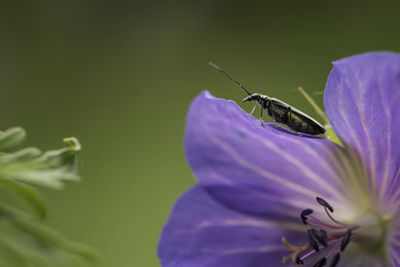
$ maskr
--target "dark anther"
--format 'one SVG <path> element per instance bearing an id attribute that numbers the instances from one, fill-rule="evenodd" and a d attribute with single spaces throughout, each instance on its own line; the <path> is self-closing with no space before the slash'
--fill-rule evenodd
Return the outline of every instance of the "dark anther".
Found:
<path id="1" fill-rule="evenodd" d="M 344 250 L 348 244 L 350 240 L 352 233 L 351 229 L 348 229 L 345 234 L 341 242 L 341 246 L 340 244 L 341 251 L 345 251 Z"/>
<path id="2" fill-rule="evenodd" d="M 319 251 L 319 247 L 317 242 L 315 240 L 313 236 L 313 231 L 312 231 L 313 229 L 309 230 L 307 230 L 309 238 L 309 241 L 314 250 L 318 252 Z"/>
<path id="3" fill-rule="evenodd" d="M 304 265 L 304 263 L 298 256 L 296 259 L 296 264 L 300 265 L 300 264 Z"/>
<path id="4" fill-rule="evenodd" d="M 312 266 L 315 267 L 320 267 L 325 266 L 327 261 L 326 258 L 323 258 L 314 265 Z"/>
<path id="5" fill-rule="evenodd" d="M 321 229 L 318 233 L 318 231 L 314 229 L 311 229 L 311 231 L 313 235 L 323 246 L 327 247 L 328 243 L 327 245 L 326 239 L 327 235 L 326 231 L 322 230 Z"/>
<path id="6" fill-rule="evenodd" d="M 334 212 L 334 211 L 332 207 L 327 201 L 319 197 L 316 197 L 317 202 L 321 205 L 327 208 L 327 210 L 328 208 L 330 212 Z"/>
<path id="7" fill-rule="evenodd" d="M 325 241 L 327 237 L 327 232 L 325 231 L 326 230 L 320 229 L 319 233 L 320 232 L 321 239 L 322 237 Z"/>
<path id="8" fill-rule="evenodd" d="M 335 255 L 330 265 L 330 267 L 336 267 L 340 259 L 340 253 L 339 253 L 335 254 Z"/>
<path id="9" fill-rule="evenodd" d="M 311 214 L 312 212 L 313 214 L 313 210 L 308 208 L 308 209 L 303 210 L 301 213 L 301 218 L 304 224 L 307 224 L 307 216 Z"/>

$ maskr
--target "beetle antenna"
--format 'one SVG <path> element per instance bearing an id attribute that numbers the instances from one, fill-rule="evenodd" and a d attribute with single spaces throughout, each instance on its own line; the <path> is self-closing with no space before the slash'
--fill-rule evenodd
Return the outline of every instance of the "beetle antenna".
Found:
<path id="1" fill-rule="evenodd" d="M 240 83 L 236 80 L 229 74 L 225 71 L 216 65 L 211 62 L 209 62 L 210 65 L 222 73 L 235 83 L 241 88 L 249 95 L 251 95 L 251 93 Z"/>

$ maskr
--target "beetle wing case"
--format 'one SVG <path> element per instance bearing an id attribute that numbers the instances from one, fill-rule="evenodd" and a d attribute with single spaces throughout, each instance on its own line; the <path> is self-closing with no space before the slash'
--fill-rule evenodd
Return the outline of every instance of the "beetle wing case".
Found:
<path id="1" fill-rule="evenodd" d="M 316 135 L 325 133 L 325 128 L 313 118 L 299 110 L 280 100 L 273 98 L 270 99 L 271 102 L 269 108 L 269 112 L 271 116 L 277 123 L 281 123 L 287 125 L 291 130 L 308 134 L 312 135 Z"/>

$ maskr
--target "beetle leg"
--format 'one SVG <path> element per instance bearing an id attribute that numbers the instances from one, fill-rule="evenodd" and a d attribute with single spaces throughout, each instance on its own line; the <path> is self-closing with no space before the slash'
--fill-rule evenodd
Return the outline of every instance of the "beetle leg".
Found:
<path id="1" fill-rule="evenodd" d="M 272 113 L 271 104 L 270 100 L 268 103 L 267 101 L 267 105 L 266 108 L 271 119 L 274 124 L 275 128 L 279 128 L 277 127 L 279 126 L 275 118 L 275 113 Z"/>
<path id="2" fill-rule="evenodd" d="M 278 123 L 272 115 L 271 119 L 274 124 L 274 125 L 277 129 L 279 125 Z"/>
<path id="3" fill-rule="evenodd" d="M 254 112 L 256 108 L 257 104 L 255 104 L 250 113 L 251 116 Z"/>
<path id="4" fill-rule="evenodd" d="M 274 124 L 275 128 L 278 128 L 279 125 L 277 121 L 272 117 L 271 118 Z"/>
<path id="5" fill-rule="evenodd" d="M 271 118 L 274 124 L 275 128 L 278 128 L 279 124 L 278 123 L 275 119 L 274 116 L 271 116 Z"/>
<path id="6" fill-rule="evenodd" d="M 261 108 L 260 118 L 260 122 L 262 127 L 264 125 L 262 119 L 263 109 L 261 106 L 260 110 Z"/>

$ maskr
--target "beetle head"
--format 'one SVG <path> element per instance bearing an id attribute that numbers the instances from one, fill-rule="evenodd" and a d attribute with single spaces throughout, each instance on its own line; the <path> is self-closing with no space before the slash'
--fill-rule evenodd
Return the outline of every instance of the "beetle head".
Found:
<path id="1" fill-rule="evenodd" d="M 261 95 L 257 93 L 253 93 L 255 94 L 252 94 L 243 99 L 243 103 L 244 102 L 259 101 L 261 97 Z"/>

